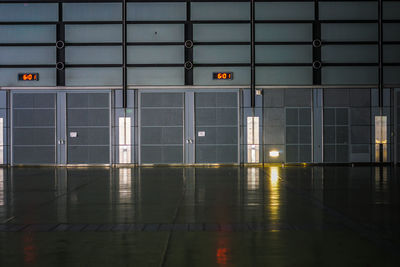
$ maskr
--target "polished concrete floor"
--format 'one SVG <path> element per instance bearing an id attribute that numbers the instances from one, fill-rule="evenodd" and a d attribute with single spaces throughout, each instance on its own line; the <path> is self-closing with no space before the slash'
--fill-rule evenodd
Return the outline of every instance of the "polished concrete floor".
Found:
<path id="1" fill-rule="evenodd" d="M 246 168 L 232 167 L 210 168 L 158 168 L 80 168 L 0 168 L 0 266 L 221 266 L 400 266 L 400 179 L 396 167 L 290 167 Z"/>

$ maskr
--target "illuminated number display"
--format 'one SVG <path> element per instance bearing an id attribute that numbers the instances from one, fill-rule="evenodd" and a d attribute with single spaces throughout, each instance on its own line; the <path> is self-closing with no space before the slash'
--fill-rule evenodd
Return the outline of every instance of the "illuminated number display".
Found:
<path id="1" fill-rule="evenodd" d="M 39 81 L 39 73 L 20 73 L 22 74 L 18 74 L 18 80 L 21 81 Z"/>
<path id="2" fill-rule="evenodd" d="M 213 75 L 213 79 L 216 80 L 233 80 L 233 72 L 214 72 Z"/>

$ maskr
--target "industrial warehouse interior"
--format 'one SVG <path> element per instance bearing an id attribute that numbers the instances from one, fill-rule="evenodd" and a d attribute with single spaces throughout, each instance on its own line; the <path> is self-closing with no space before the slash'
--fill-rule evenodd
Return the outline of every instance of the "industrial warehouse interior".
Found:
<path id="1" fill-rule="evenodd" d="M 400 266 L 400 22 L 400 0 L 394 0 L 113 0 L 0 0 L 0 266 L 321 266 Z"/>

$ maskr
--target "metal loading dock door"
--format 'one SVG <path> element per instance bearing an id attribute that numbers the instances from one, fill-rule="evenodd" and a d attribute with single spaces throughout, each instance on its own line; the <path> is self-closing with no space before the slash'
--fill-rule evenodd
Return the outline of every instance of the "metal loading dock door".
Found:
<path id="1" fill-rule="evenodd" d="M 12 164 L 19 164 L 110 164 L 110 93 L 63 92 L 45 93 L 37 92 L 33 93 L 17 92 L 12 94 Z"/>
<path id="2" fill-rule="evenodd" d="M 183 164 L 206 163 L 238 163 L 239 136 L 238 129 L 238 92 L 234 90 L 226 91 L 188 91 L 183 92 L 147 91 L 139 93 L 140 105 L 140 164 Z"/>

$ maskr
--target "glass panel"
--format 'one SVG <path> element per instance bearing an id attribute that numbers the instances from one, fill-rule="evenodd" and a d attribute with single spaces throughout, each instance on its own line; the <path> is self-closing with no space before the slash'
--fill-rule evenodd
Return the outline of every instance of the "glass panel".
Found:
<path id="1" fill-rule="evenodd" d="M 272 2 L 255 2 L 255 16 L 256 20 L 314 20 L 314 4 L 305 2 L 306 3 L 284 2 L 286 3 Z"/>
<path id="2" fill-rule="evenodd" d="M 384 1 L 383 4 L 383 19 L 389 20 L 390 19 L 400 19 L 400 2 L 390 2 Z"/>
<path id="3" fill-rule="evenodd" d="M 184 46 L 128 46 L 127 53 L 127 58 L 128 64 L 153 64 L 157 63 L 162 64 L 169 64 L 167 63 L 174 64 L 172 63 L 180 64 L 184 64 Z"/>
<path id="4" fill-rule="evenodd" d="M 227 2 L 223 3 L 219 2 L 207 2 L 203 3 L 199 2 L 192 2 L 191 5 L 191 19 L 194 20 L 250 20 L 250 3 Z"/>
<path id="5" fill-rule="evenodd" d="M 156 21 L 179 20 L 186 20 L 186 3 L 127 3 L 127 19 L 131 21 Z"/>
<path id="6" fill-rule="evenodd" d="M 363 2 L 357 1 L 359 2 L 322 2 L 319 4 L 320 20 L 343 20 L 347 19 L 352 20 L 366 20 L 377 19 L 378 13 L 378 2 Z"/>
<path id="7" fill-rule="evenodd" d="M 383 48 L 383 61 L 387 63 L 398 62 L 400 62 L 400 45 L 384 45 Z"/>
<path id="8" fill-rule="evenodd" d="M 14 22 L 19 21 L 19 22 L 42 21 L 58 21 L 58 4 L 54 3 L 55 4 L 47 4 L 31 3 L 33 4 L 25 3 L 21 3 L 17 4 L 0 4 L 0 21 L 5 22 Z"/>
<path id="9" fill-rule="evenodd" d="M 196 46 L 193 51 L 194 62 L 197 63 L 250 63 L 250 46 L 243 46 L 245 45 L 237 46 L 230 45 L 228 46 L 205 46 Z"/>
<path id="10" fill-rule="evenodd" d="M 122 18 L 122 5 L 119 3 L 63 3 L 63 17 L 64 21 L 120 21 Z"/>
<path id="11" fill-rule="evenodd" d="M 193 33 L 194 37 L 193 38 L 195 42 L 246 42 L 250 41 L 250 24 L 193 24 Z"/>
<path id="12" fill-rule="evenodd" d="M 91 47 L 85 46 L 71 46 L 66 48 L 65 52 L 66 58 L 66 63 L 69 64 L 122 64 L 122 48 L 119 46 L 89 46 Z"/>
<path id="13" fill-rule="evenodd" d="M 378 37 L 378 24 L 359 24 L 355 23 L 351 24 L 324 24 L 324 22 L 321 26 L 322 40 L 325 41 L 377 41 Z"/>
<path id="14" fill-rule="evenodd" d="M 141 68 L 128 68 L 128 84 L 131 85 L 184 85 L 184 67 L 143 67 Z"/>
<path id="15" fill-rule="evenodd" d="M 195 67 L 193 76 L 195 85 L 232 85 L 230 84 L 239 85 L 248 85 L 250 82 L 250 67 Z M 213 72 L 233 72 L 233 80 L 213 80 Z"/>
<path id="16" fill-rule="evenodd" d="M 86 43 L 95 42 L 101 43 L 102 42 L 122 42 L 122 25 L 66 25 L 65 32 L 66 42 Z"/>
<path id="17" fill-rule="evenodd" d="M 3 68 L 0 72 L 0 84 L 3 86 L 56 86 L 56 69 L 54 68 Z M 18 74 L 21 73 L 28 73 L 26 72 L 33 73 L 39 73 L 39 81 L 18 81 Z"/>
<path id="18" fill-rule="evenodd" d="M 323 62 L 330 63 L 374 63 L 378 62 L 378 47 L 375 45 L 328 45 L 322 47 L 322 58 Z"/>
<path id="19" fill-rule="evenodd" d="M 56 27 L 53 25 L 0 25 L 0 43 L 55 43 L 56 39 Z"/>
<path id="20" fill-rule="evenodd" d="M 322 83 L 325 84 L 376 84 L 378 81 L 378 67 L 323 67 L 322 70 Z"/>
<path id="21" fill-rule="evenodd" d="M 0 47 L 0 60 L 1 64 L 22 64 L 20 65 L 29 64 L 55 64 L 56 60 L 56 54 L 55 47 Z"/>
<path id="22" fill-rule="evenodd" d="M 184 25 L 176 24 L 135 24 L 133 25 L 128 25 L 127 30 L 127 38 L 128 42 L 184 42 Z"/>
<path id="23" fill-rule="evenodd" d="M 257 42 L 263 42 L 286 41 L 312 41 L 312 24 L 256 24 L 255 30 L 256 30 L 255 34 L 255 38 Z"/>
<path id="24" fill-rule="evenodd" d="M 256 45 L 256 63 L 308 63 L 312 62 L 312 46 L 310 45 Z"/>
<path id="25" fill-rule="evenodd" d="M 386 41 L 400 41 L 400 30 L 399 32 L 400 27 L 400 23 L 384 23 L 383 36 L 383 40 Z"/>
<path id="26" fill-rule="evenodd" d="M 256 67 L 256 84 L 261 85 L 295 85 L 312 84 L 312 67 Z"/>
<path id="27" fill-rule="evenodd" d="M 66 86 L 96 86 L 121 85 L 122 73 L 122 68 L 66 68 L 65 72 L 66 78 Z"/>

